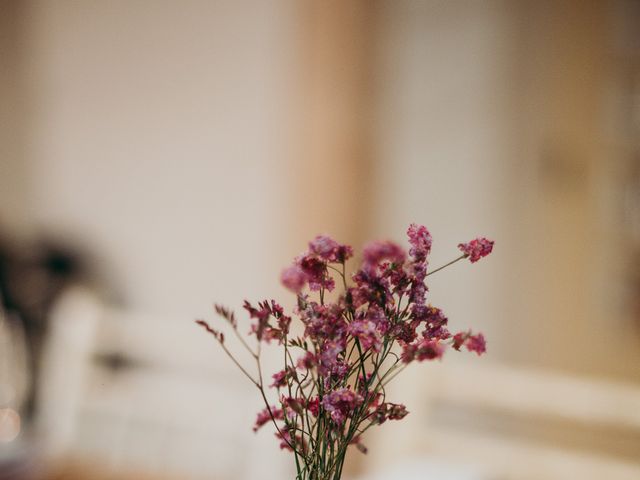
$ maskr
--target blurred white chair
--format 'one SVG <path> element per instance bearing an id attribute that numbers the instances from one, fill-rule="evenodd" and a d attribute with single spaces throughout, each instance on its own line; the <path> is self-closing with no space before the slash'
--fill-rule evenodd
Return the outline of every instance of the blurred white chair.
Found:
<path id="1" fill-rule="evenodd" d="M 256 437 L 251 431 L 255 413 L 260 408 L 259 399 L 251 385 L 237 372 L 212 339 L 193 323 L 193 319 L 170 319 L 105 307 L 87 291 L 73 291 L 63 299 L 52 320 L 54 330 L 48 346 L 45 376 L 48 380 L 40 402 L 44 407 L 41 424 L 47 440 L 47 449 L 57 457 L 71 456 L 82 461 L 94 460 L 116 475 L 134 470 L 169 474 L 171 478 L 190 479 L 255 479 L 253 464 L 265 464 L 259 455 L 269 455 L 270 473 L 260 478 L 275 480 L 288 477 L 288 462 L 285 453 L 280 458 L 277 442 L 268 435 Z"/>

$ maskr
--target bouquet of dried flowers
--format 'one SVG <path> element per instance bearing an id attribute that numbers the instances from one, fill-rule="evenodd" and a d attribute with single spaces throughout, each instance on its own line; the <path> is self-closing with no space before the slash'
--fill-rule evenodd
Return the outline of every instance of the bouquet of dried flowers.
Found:
<path id="1" fill-rule="evenodd" d="M 413 224 L 407 230 L 410 247 L 408 251 L 390 241 L 369 243 L 364 249 L 360 269 L 348 279 L 345 262 L 354 255 L 351 246 L 341 244 L 326 236 L 319 236 L 309 243 L 309 249 L 282 272 L 281 281 L 286 288 L 297 294 L 297 306 L 292 314 L 301 322 L 301 331 L 295 334 L 291 318 L 275 300 L 261 302 L 254 306 L 245 300 L 244 307 L 253 321 L 249 334 L 256 337 L 256 346 L 252 348 L 239 331 L 236 317 L 232 311 L 220 305 L 215 306 L 216 312 L 227 321 L 232 332 L 255 361 L 255 374 L 243 365 L 228 347 L 224 333 L 200 319 L 196 322 L 214 336 L 224 351 L 258 390 L 266 406 L 257 416 L 254 431 L 269 423 L 273 424 L 281 448 L 293 452 L 298 480 L 340 480 L 347 449 L 351 445 L 365 453 L 361 435 L 374 425 L 404 418 L 408 413 L 404 405 L 387 401 L 384 387 L 410 363 L 441 358 L 447 346 L 459 351 L 462 347 L 479 355 L 485 352 L 484 335 L 465 331 L 453 334 L 447 328 L 448 320 L 441 310 L 426 302 L 426 277 L 462 259 L 475 262 L 492 251 L 494 241 L 480 238 L 458 245 L 462 255 L 440 268 L 428 270 L 428 257 L 433 241 L 426 227 Z M 270 385 L 265 384 L 261 362 L 261 346 L 276 342 L 282 349 L 284 368 L 273 375 Z M 277 401 L 273 403 L 268 400 L 267 386 L 277 390 Z M 341 294 L 331 294 L 337 282 L 342 286 Z"/>

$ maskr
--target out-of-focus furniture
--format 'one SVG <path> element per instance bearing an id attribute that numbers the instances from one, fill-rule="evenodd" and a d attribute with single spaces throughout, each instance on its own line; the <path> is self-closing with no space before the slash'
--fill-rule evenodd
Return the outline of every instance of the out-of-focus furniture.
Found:
<path id="1" fill-rule="evenodd" d="M 209 335 L 204 334 L 191 318 L 177 319 L 107 307 L 99 302 L 87 291 L 77 290 L 69 293 L 54 312 L 53 331 L 47 351 L 47 383 L 43 386 L 41 430 L 45 448 L 55 463 L 70 457 L 83 465 L 96 463 L 107 478 L 127 479 L 130 471 L 146 472 L 150 475 L 164 474 L 179 479 L 279 479 L 287 477 L 288 458 L 269 435 L 253 435 L 251 429 L 260 401 L 253 387 L 237 372 Z M 260 473 L 267 461 L 270 466 L 269 472 Z"/>
<path id="2" fill-rule="evenodd" d="M 412 413 L 403 423 L 381 427 L 386 431 L 374 439 L 371 449 L 375 454 L 369 467 L 373 472 L 383 464 L 398 464 L 398 472 L 406 461 L 423 461 L 426 468 L 434 458 L 466 473 L 454 478 L 470 478 L 520 480 L 562 480 L 570 478 L 585 480 L 635 480 L 640 478 L 640 386 L 522 368 L 509 367 L 488 362 L 454 363 L 428 366 L 420 370 L 418 379 L 415 368 L 388 393 L 398 392 L 393 401 L 405 401 Z M 393 468 L 387 478 L 406 478 L 393 475 Z"/>

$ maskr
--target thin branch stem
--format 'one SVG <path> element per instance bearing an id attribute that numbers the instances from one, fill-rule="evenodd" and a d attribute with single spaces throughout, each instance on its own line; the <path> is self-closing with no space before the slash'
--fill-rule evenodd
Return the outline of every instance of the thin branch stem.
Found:
<path id="1" fill-rule="evenodd" d="M 232 329 L 234 330 L 235 335 L 247 351 L 255 358 L 257 357 L 257 353 L 252 350 L 240 334 L 237 328 L 238 327 Z"/>
<path id="2" fill-rule="evenodd" d="M 427 273 L 426 276 L 432 275 L 433 274 L 465 258 L 467 258 L 467 254 L 464 254 L 459 257 Z"/>
<path id="3" fill-rule="evenodd" d="M 254 379 L 229 351 L 226 347 L 223 342 L 218 339 L 218 342 L 221 346 L 223 350 L 227 355 L 240 370 L 255 386 L 259 386 L 259 385 L 258 381 Z"/>

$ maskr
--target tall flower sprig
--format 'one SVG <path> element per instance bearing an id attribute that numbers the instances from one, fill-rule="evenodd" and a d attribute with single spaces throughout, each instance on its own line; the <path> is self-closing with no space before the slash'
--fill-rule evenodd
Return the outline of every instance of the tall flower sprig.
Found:
<path id="1" fill-rule="evenodd" d="M 296 480 L 340 480 L 348 447 L 353 445 L 362 452 L 367 452 L 360 439 L 367 430 L 388 420 L 400 420 L 408 414 L 404 405 L 387 401 L 386 385 L 411 363 L 441 359 L 448 346 L 458 351 L 464 348 L 479 355 L 486 351 L 484 335 L 467 330 L 452 334 L 448 327 L 448 319 L 441 310 L 427 302 L 426 277 L 462 259 L 468 259 L 473 263 L 492 252 L 494 242 L 481 237 L 459 245 L 462 255 L 443 266 L 429 271 L 428 261 L 433 239 L 425 226 L 411 224 L 407 231 L 409 251 L 390 241 L 377 241 L 364 246 L 361 267 L 349 278 L 346 272 L 346 263 L 353 255 L 352 247 L 339 243 L 327 236 L 319 236 L 309 243 L 309 249 L 282 272 L 281 283 L 297 295 L 297 306 L 292 314 L 302 325 L 302 334 L 294 335 L 290 329 L 292 319 L 275 300 L 265 300 L 254 305 L 245 300 L 244 307 L 252 321 L 249 334 L 255 337 L 255 346 L 251 346 L 241 333 L 234 312 L 222 306 L 215 305 L 215 312 L 226 320 L 230 329 L 255 362 L 253 367 L 243 365 L 229 349 L 224 333 L 202 320 L 196 321 L 216 339 L 224 351 L 259 391 L 265 406 L 258 414 L 253 429 L 257 431 L 270 422 L 281 447 L 293 453 L 297 472 Z M 282 348 L 283 368 L 266 380 L 261 361 L 262 345 L 276 343 Z M 336 288 L 336 281 L 342 290 L 329 301 L 327 293 Z M 268 401 L 268 389 L 275 389 L 276 401 Z"/>

